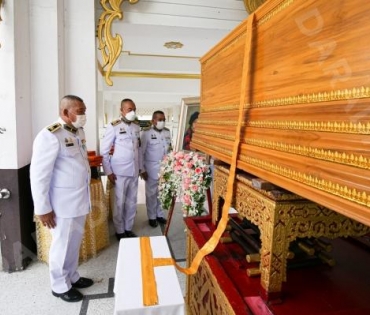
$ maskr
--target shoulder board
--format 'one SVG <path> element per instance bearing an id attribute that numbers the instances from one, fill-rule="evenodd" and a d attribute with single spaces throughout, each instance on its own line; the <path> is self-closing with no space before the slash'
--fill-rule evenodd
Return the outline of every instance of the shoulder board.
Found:
<path id="1" fill-rule="evenodd" d="M 135 120 L 131 122 L 135 124 L 137 125 L 140 125 L 140 122 L 138 120 Z"/>
<path id="2" fill-rule="evenodd" d="M 47 130 L 51 132 L 52 133 L 53 133 L 61 128 L 63 126 L 59 123 L 54 123 L 56 124 L 53 124 L 47 127 Z"/>
<path id="3" fill-rule="evenodd" d="M 167 131 L 171 131 L 166 127 L 162 128 Z"/>
<path id="4" fill-rule="evenodd" d="M 121 119 L 117 119 L 117 120 L 111 122 L 111 125 L 114 126 L 118 125 L 121 121 L 122 123 L 122 120 Z"/>
<path id="5" fill-rule="evenodd" d="M 147 131 L 151 130 L 151 126 L 145 126 L 147 127 L 143 127 L 142 130 L 143 131 Z"/>

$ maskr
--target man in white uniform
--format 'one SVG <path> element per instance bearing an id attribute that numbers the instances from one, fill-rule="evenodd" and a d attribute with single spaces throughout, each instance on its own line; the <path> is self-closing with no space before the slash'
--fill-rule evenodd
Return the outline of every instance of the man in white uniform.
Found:
<path id="1" fill-rule="evenodd" d="M 158 198 L 158 183 L 159 179 L 158 176 L 160 168 L 160 163 L 164 156 L 172 150 L 171 141 L 171 135 L 169 129 L 165 128 L 165 114 L 161 111 L 155 111 L 152 116 L 152 127 L 143 130 L 141 137 L 143 160 L 143 167 L 141 176 L 145 181 L 146 201 L 147 213 L 149 221 L 149 226 L 156 227 L 158 223 L 165 224 L 166 220 Z"/>
<path id="2" fill-rule="evenodd" d="M 136 115 L 135 113 L 136 107 L 135 103 L 130 99 L 124 99 L 121 103 L 121 118 L 112 122 L 107 127 L 105 135 L 102 141 L 100 154 L 103 156 L 103 165 L 104 171 L 110 181 L 114 185 L 115 197 L 115 207 L 113 211 L 113 221 L 116 232 L 116 236 L 118 240 L 125 237 L 137 237 L 132 230 L 137 209 L 137 203 L 138 181 L 139 172 L 142 167 L 140 148 L 140 127 L 135 121 Z M 110 153 L 113 145 L 114 150 L 111 157 Z"/>
<path id="3" fill-rule="evenodd" d="M 49 265 L 52 294 L 68 302 L 74 302 L 82 300 L 83 296 L 76 288 L 85 288 L 94 284 L 91 279 L 80 277 L 77 271 L 79 256 L 79 252 L 84 230 L 86 216 L 90 210 L 90 169 L 87 157 L 86 142 L 83 127 L 86 121 L 85 111 L 86 107 L 82 99 L 72 95 L 67 95 L 60 101 L 60 117 L 58 121 L 40 131 L 34 141 L 30 172 L 31 186 L 34 203 L 34 212 L 44 226 L 51 230 L 52 238 L 49 255 Z"/>

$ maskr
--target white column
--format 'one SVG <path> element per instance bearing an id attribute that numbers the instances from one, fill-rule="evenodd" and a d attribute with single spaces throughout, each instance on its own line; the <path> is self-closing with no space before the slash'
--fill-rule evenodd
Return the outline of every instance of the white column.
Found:
<path id="1" fill-rule="evenodd" d="M 30 20 L 32 71 L 33 137 L 41 129 L 54 121 L 59 115 L 58 107 L 60 99 L 66 94 L 73 94 L 82 98 L 87 106 L 87 117 L 88 121 L 85 129 L 87 137 L 87 145 L 89 150 L 96 150 L 98 130 L 97 124 L 96 83 L 95 11 L 94 1 L 88 0 L 30 0 Z"/>
<path id="2" fill-rule="evenodd" d="M 0 44 L 1 42 L 0 55 L 0 102 L 1 106 L 0 123 L 0 128 L 7 130 L 0 135 L 0 169 L 17 169 L 21 168 L 29 163 L 32 143 L 31 122 L 31 105 L 30 70 L 30 41 L 28 29 L 29 22 L 28 15 L 29 6 L 27 0 L 21 0 L 17 1 L 7 1 L 2 8 L 2 14 L 3 20 L 0 24 L 1 31 Z"/>
<path id="3" fill-rule="evenodd" d="M 65 90 L 66 94 L 74 94 L 80 96 L 84 101 L 87 107 L 87 124 L 85 128 L 87 140 L 87 146 L 89 150 L 97 150 L 98 140 L 98 125 L 97 82 L 96 59 L 95 14 L 95 1 L 87 0 L 64 0 L 65 14 L 65 32 L 64 36 L 65 40 Z"/>

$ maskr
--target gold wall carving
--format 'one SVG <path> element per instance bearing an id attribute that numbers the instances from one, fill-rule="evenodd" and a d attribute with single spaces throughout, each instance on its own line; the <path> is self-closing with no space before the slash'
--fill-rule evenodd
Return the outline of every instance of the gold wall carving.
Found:
<path id="1" fill-rule="evenodd" d="M 361 155 L 348 154 L 344 152 L 333 151 L 331 150 L 306 146 L 292 144 L 288 144 L 281 142 L 270 141 L 255 139 L 245 138 L 245 143 L 251 145 L 271 149 L 289 153 L 301 155 L 311 157 L 328 161 L 350 165 L 365 169 L 370 169 L 370 159 L 366 158 Z M 200 133 L 200 131 L 196 131 Z"/>
<path id="2" fill-rule="evenodd" d="M 282 282 L 287 280 L 286 268 L 289 244 L 299 237 L 323 237 L 334 238 L 342 236 L 360 236 L 369 232 L 370 228 L 329 209 L 289 192 L 282 190 L 279 194 L 279 191 L 270 192 L 254 188 L 250 179 L 240 174 L 237 177 L 234 206 L 238 213 L 260 227 L 262 246 L 260 251 L 261 259 L 260 269 L 261 273 L 261 285 L 268 293 L 281 291 Z M 219 204 L 220 198 L 225 198 L 228 169 L 217 165 L 214 172 L 213 217 L 214 222 L 219 215 Z"/>
<path id="3" fill-rule="evenodd" d="M 366 207 L 370 207 L 370 196 L 364 191 L 359 191 L 353 188 L 341 185 L 337 183 L 326 180 L 307 174 L 295 171 L 286 167 L 284 167 L 271 163 L 250 157 L 240 156 L 240 160 L 268 171 L 278 175 L 286 177 L 293 180 L 332 194 Z"/>
<path id="4" fill-rule="evenodd" d="M 111 32 L 113 20 L 117 18 L 122 20 L 123 14 L 120 8 L 121 4 L 125 0 L 99 0 L 104 10 L 99 19 L 98 32 L 99 46 L 99 50 L 101 50 L 103 61 L 102 69 L 106 68 L 105 73 L 105 80 L 108 85 L 112 87 L 113 82 L 110 78 L 111 72 L 114 65 L 121 53 L 123 44 L 123 41 L 121 36 L 117 34 L 114 37 Z M 132 4 L 136 3 L 140 0 L 127 0 Z M 108 6 L 107 1 L 110 2 Z"/>

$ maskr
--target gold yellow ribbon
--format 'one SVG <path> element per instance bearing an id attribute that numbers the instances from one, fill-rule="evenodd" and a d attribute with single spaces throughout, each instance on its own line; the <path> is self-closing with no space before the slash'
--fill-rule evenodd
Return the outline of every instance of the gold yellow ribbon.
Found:
<path id="1" fill-rule="evenodd" d="M 143 302 L 145 306 L 150 306 L 158 304 L 158 297 L 154 272 L 154 266 L 174 265 L 182 273 L 189 275 L 196 273 L 203 258 L 207 255 L 213 252 L 225 230 L 227 224 L 229 211 L 233 196 L 233 192 L 236 170 L 237 157 L 238 157 L 241 132 L 242 125 L 244 121 L 244 104 L 250 104 L 251 92 L 249 88 L 251 79 L 250 70 L 253 26 L 255 15 L 253 12 L 247 21 L 246 44 L 246 52 L 244 56 L 244 65 L 241 89 L 241 96 L 240 98 L 238 124 L 236 130 L 235 141 L 233 147 L 230 169 L 227 184 L 227 191 L 222 211 L 222 216 L 215 231 L 211 237 L 197 253 L 189 268 L 184 268 L 176 264 L 173 258 L 158 258 L 154 259 L 153 256 L 149 237 L 140 237 L 141 259 L 142 273 L 143 295 Z"/>
<path id="2" fill-rule="evenodd" d="M 220 238 L 225 230 L 227 224 L 229 211 L 233 196 L 233 188 L 235 179 L 237 156 L 238 158 L 241 130 L 242 124 L 246 118 L 244 115 L 244 104 L 250 104 L 251 91 L 249 87 L 251 78 L 250 71 L 253 28 L 255 13 L 252 13 L 248 19 L 247 23 L 246 40 L 246 51 L 244 57 L 244 65 L 241 88 L 241 94 L 239 108 L 238 124 L 236 130 L 235 141 L 233 147 L 230 170 L 227 185 L 227 191 L 222 211 L 222 216 L 215 231 L 211 237 L 197 253 L 189 268 L 184 268 L 176 264 L 175 267 L 181 272 L 188 275 L 194 274 L 196 273 L 203 258 L 207 255 L 213 252 L 213 251 L 219 242 Z"/>
<path id="3" fill-rule="evenodd" d="M 149 237 L 140 237 L 141 268 L 142 279 L 143 297 L 143 305 L 147 306 L 158 305 L 158 297 L 156 284 L 154 271 L 154 267 L 174 265 L 175 263 L 174 258 L 153 258 L 153 255 Z"/>

